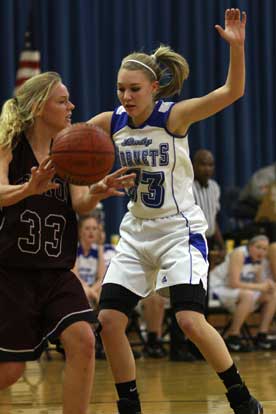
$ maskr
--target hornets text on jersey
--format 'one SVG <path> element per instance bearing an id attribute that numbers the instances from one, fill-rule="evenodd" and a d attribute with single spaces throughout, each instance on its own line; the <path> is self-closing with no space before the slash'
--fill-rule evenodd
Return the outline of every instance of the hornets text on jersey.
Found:
<path id="1" fill-rule="evenodd" d="M 139 218 L 149 219 L 169 216 L 187 210 L 195 204 L 192 187 L 193 179 L 193 169 L 189 155 L 188 136 L 176 136 L 171 134 L 166 127 L 167 120 L 174 103 L 161 101 L 156 102 L 154 110 L 148 119 L 138 127 L 131 126 L 128 115 L 122 106 L 118 107 L 114 112 L 112 117 L 111 130 L 121 164 L 128 167 L 136 173 L 136 186 L 127 191 L 130 197 L 128 207 L 132 214 Z M 133 133 L 135 130 L 135 138 Z"/>

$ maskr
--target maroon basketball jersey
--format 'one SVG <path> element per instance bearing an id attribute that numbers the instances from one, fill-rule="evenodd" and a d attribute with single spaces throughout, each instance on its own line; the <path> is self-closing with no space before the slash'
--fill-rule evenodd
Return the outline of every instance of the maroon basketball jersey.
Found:
<path id="1" fill-rule="evenodd" d="M 53 180 L 59 184 L 59 188 L 40 195 L 31 196 L 11 206 L 0 208 L 0 265 L 11 267 L 16 267 L 38 269 L 45 269 L 49 268 L 56 269 L 70 269 L 74 266 L 77 244 L 77 224 L 76 215 L 72 208 L 70 193 L 68 184 L 57 175 Z M 21 184 L 29 180 L 31 167 L 39 165 L 28 141 L 23 134 L 13 152 L 13 158 L 9 166 L 9 184 Z"/>

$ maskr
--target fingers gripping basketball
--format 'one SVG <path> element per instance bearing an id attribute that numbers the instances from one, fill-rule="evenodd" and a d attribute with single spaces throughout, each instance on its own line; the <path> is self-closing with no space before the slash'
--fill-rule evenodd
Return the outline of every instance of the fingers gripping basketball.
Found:
<path id="1" fill-rule="evenodd" d="M 55 166 L 58 175 L 73 184 L 80 185 L 90 185 L 99 181 L 110 172 L 113 166 L 115 158 L 115 150 L 113 142 L 110 136 L 102 129 L 94 125 L 83 123 L 77 123 L 60 131 L 54 139 L 52 145 L 50 152 L 50 156 Z"/>

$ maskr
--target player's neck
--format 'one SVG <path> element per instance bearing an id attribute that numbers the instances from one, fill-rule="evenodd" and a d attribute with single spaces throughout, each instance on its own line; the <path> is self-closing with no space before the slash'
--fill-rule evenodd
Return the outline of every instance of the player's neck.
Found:
<path id="1" fill-rule="evenodd" d="M 26 136 L 38 161 L 40 162 L 49 155 L 50 144 L 52 139 L 50 134 L 46 134 L 42 133 L 41 132 L 35 125 L 26 132 Z"/>
<path id="2" fill-rule="evenodd" d="M 141 112 L 138 116 L 130 117 L 130 124 L 134 127 L 138 127 L 144 124 L 148 119 L 151 115 L 154 109 L 155 105 L 154 104 L 146 107 L 143 112 Z"/>
<path id="3" fill-rule="evenodd" d="M 91 247 L 91 243 L 89 241 L 88 243 L 83 241 L 81 243 L 83 252 L 86 257 L 90 251 Z"/>

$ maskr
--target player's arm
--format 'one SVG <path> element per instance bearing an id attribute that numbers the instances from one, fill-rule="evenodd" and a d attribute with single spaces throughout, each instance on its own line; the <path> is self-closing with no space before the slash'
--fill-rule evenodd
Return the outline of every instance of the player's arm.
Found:
<path id="1" fill-rule="evenodd" d="M 272 293 L 276 291 L 276 284 L 273 280 L 268 278 L 266 279 L 263 278 L 264 264 L 263 262 L 259 267 L 256 273 L 256 280 L 257 290 L 258 290 L 264 293 Z"/>
<path id="2" fill-rule="evenodd" d="M 275 283 L 276 281 L 276 242 L 274 242 L 270 244 L 268 251 L 268 260 L 269 260 L 272 277 Z"/>
<path id="3" fill-rule="evenodd" d="M 243 266 L 244 258 L 244 254 L 240 251 L 234 250 L 230 257 L 229 270 L 229 286 L 233 288 L 254 290 L 263 292 L 267 292 L 271 289 L 270 284 L 268 281 L 261 282 L 257 283 L 253 282 L 243 282 L 240 278 Z M 257 276 L 258 269 L 256 272 L 256 278 Z"/>
<path id="4" fill-rule="evenodd" d="M 53 167 L 49 165 L 47 161 L 41 163 L 39 167 L 33 167 L 31 173 L 31 177 L 29 181 L 25 183 L 14 185 L 9 184 L 8 173 L 9 165 L 12 160 L 12 153 L 10 149 L 0 149 L 0 207 L 6 207 L 15 204 L 20 201 L 31 195 L 40 194 L 53 188 L 57 188 L 58 185 L 51 182 L 54 172 Z"/>
<path id="5" fill-rule="evenodd" d="M 252 283 L 246 282 L 241 281 L 241 274 L 243 269 L 244 263 L 244 255 L 242 251 L 238 250 L 234 250 L 231 255 L 230 257 L 229 266 L 229 287 L 230 287 L 234 289 L 246 289 L 259 290 L 257 289 L 257 285 L 256 283 Z"/>
<path id="6" fill-rule="evenodd" d="M 70 185 L 70 190 L 72 201 L 72 205 L 74 210 L 79 214 L 84 214 L 88 213 L 95 208 L 98 202 L 109 197 L 113 196 L 117 196 L 121 197 L 125 195 L 124 191 L 119 191 L 123 189 L 131 187 L 134 185 L 135 173 L 126 174 L 129 168 L 127 167 L 123 167 L 110 174 L 105 177 L 99 182 L 94 184 L 89 187 L 83 187 L 72 185 Z"/>
<path id="7" fill-rule="evenodd" d="M 97 126 L 102 128 L 103 129 L 110 135 L 111 133 L 111 121 L 113 112 L 109 111 L 110 112 L 104 112 L 97 115 L 93 117 L 89 120 L 86 122 L 89 124 L 97 125 Z"/>
<path id="8" fill-rule="evenodd" d="M 245 58 L 244 47 L 245 37 L 246 15 L 244 11 L 241 18 L 239 9 L 227 9 L 225 13 L 225 29 L 218 25 L 215 26 L 220 35 L 230 46 L 230 58 L 227 78 L 225 84 L 217 89 L 206 95 L 201 97 L 185 100 L 178 103 L 173 107 L 168 121 L 168 128 L 171 132 L 179 134 L 184 134 L 192 123 L 206 118 L 220 111 L 228 106 L 238 99 L 244 94 L 245 84 Z"/>
<path id="9" fill-rule="evenodd" d="M 97 241 L 98 258 L 97 263 L 97 274 L 96 279 L 100 286 L 104 277 L 106 271 L 106 267 L 104 255 L 104 239 L 102 230 L 99 225 Z"/>
<path id="10" fill-rule="evenodd" d="M 0 149 L 0 207 L 3 207 L 15 204 L 16 203 L 26 197 L 26 184 L 14 185 L 9 185 L 8 173 L 9 165 L 12 159 L 12 155 L 11 150 L 4 150 Z"/>
<path id="11" fill-rule="evenodd" d="M 243 252 L 242 252 L 238 250 L 234 250 L 231 254 L 229 261 L 228 276 L 229 283 L 229 287 L 233 288 L 234 289 L 238 288 L 242 288 L 242 283 L 240 279 L 243 267 L 244 261 L 244 257 Z"/>

